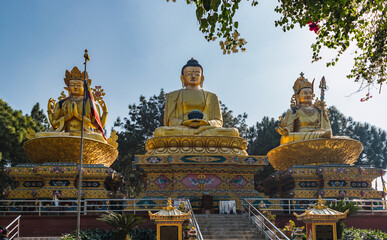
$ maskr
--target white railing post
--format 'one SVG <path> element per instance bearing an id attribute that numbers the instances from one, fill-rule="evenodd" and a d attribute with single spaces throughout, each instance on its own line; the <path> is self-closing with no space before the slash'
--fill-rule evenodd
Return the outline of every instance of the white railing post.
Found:
<path id="1" fill-rule="evenodd" d="M 136 206 L 135 199 L 133 199 L 133 206 L 134 214 L 136 214 Z"/>
<path id="2" fill-rule="evenodd" d="M 41 200 L 39 200 L 39 204 L 38 208 L 39 216 L 41 216 L 41 202 L 42 204 Z"/>
<path id="3" fill-rule="evenodd" d="M 84 215 L 87 215 L 87 201 L 85 198 L 84 203 Z"/>
<path id="4" fill-rule="evenodd" d="M 291 208 L 290 210 L 291 206 L 291 200 L 288 200 L 288 212 L 290 215 L 291 212 Z"/>
<path id="5" fill-rule="evenodd" d="M 17 237 L 19 240 L 20 228 L 20 216 L 18 219 L 18 223 L 17 230 L 18 228 L 17 233 Z"/>
<path id="6" fill-rule="evenodd" d="M 249 219 L 251 219 L 251 212 L 250 203 L 249 206 Z"/>

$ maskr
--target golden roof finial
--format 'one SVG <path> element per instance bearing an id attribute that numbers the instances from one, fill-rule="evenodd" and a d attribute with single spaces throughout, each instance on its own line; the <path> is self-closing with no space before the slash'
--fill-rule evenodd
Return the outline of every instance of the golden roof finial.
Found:
<path id="1" fill-rule="evenodd" d="M 172 206 L 172 202 L 171 198 L 168 198 L 167 205 L 167 207 L 163 207 L 163 209 L 168 210 L 173 210 L 177 208 Z"/>
<path id="2" fill-rule="evenodd" d="M 325 202 L 321 197 L 321 195 L 319 195 L 318 203 L 316 204 L 315 208 L 319 209 L 321 209 L 319 210 L 324 209 L 328 207 L 326 206 L 325 205 L 326 200 Z"/>

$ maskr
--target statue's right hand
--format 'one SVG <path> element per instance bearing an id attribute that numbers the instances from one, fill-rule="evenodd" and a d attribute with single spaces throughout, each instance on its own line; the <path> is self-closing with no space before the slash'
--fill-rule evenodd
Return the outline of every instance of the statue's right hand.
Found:
<path id="1" fill-rule="evenodd" d="M 50 98 L 48 102 L 47 109 L 48 113 L 53 113 L 56 102 L 54 99 Z"/>
<path id="2" fill-rule="evenodd" d="M 276 127 L 275 129 L 280 135 L 284 136 L 288 135 L 288 130 L 282 127 Z"/>

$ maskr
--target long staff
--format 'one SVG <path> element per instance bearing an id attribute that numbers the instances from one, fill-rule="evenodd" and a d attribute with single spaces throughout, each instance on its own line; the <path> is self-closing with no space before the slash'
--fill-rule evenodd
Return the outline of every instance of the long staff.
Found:
<path id="1" fill-rule="evenodd" d="M 321 103 L 322 101 L 321 105 L 320 120 L 321 128 L 323 128 L 322 124 L 323 122 L 324 115 L 324 111 L 325 105 L 324 107 L 325 100 L 324 102 L 325 98 L 325 91 L 327 88 L 326 83 L 325 76 L 323 76 L 320 82 L 319 88 L 321 89 Z"/>
<path id="2" fill-rule="evenodd" d="M 82 186 L 82 181 L 83 167 L 82 163 L 83 157 L 83 146 L 84 126 L 84 117 L 86 113 L 85 109 L 86 103 L 87 97 L 86 99 L 87 83 L 86 77 L 87 75 L 86 70 L 87 62 L 90 60 L 87 49 L 85 49 L 84 58 L 85 58 L 84 67 L 84 90 L 83 94 L 82 115 L 81 135 L 80 156 L 79 172 L 78 185 L 78 202 L 77 223 L 77 240 L 80 240 L 80 225 L 81 221 L 80 217 L 81 213 L 81 196 L 82 190 L 81 192 Z"/>

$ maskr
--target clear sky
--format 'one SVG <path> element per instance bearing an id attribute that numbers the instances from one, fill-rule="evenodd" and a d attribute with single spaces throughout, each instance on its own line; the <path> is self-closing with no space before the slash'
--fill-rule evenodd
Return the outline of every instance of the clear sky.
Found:
<path id="1" fill-rule="evenodd" d="M 292 30 L 286 33 L 274 26 L 274 20 L 281 17 L 273 11 L 277 1 L 261 1 L 257 7 L 252 7 L 244 1 L 236 17 L 239 22 L 239 31 L 248 42 L 247 52 L 230 55 L 223 55 L 217 42 L 208 43 L 204 38 L 195 17 L 195 7 L 180 0 L 175 3 L 168 3 L 164 0 L 118 0 L 112 1 L 90 0 L 41 0 L 29 1 L 1 0 L 0 5 L 0 98 L 8 102 L 11 107 L 29 113 L 34 103 L 39 102 L 45 111 L 48 98 L 58 98 L 65 85 L 63 80 L 66 69 L 71 70 L 73 66 L 83 67 L 83 49 L 88 48 L 91 59 L 88 68 L 89 75 L 93 80 L 92 86 L 101 85 L 106 93 L 105 100 L 110 111 L 106 128 L 110 130 L 116 117 L 127 117 L 129 104 L 138 103 L 140 94 L 147 97 L 159 93 L 161 88 L 167 92 L 181 88 L 179 76 L 181 67 L 193 56 L 203 65 L 205 74 L 204 88 L 217 94 L 220 100 L 236 113 L 248 112 L 248 123 L 251 125 L 267 116 L 276 118 L 289 108 L 293 84 L 300 72 L 304 72 L 307 78 L 319 80 L 325 75 L 329 89 L 326 94 L 327 105 L 334 105 L 347 116 L 352 116 L 356 121 L 367 122 L 387 130 L 387 87 L 381 90 L 385 93 L 377 94 L 377 89 L 373 89 L 373 97 L 371 101 L 363 103 L 359 101 L 366 93 L 353 94 L 360 86 L 345 78 L 352 66 L 353 50 L 348 52 L 335 67 L 325 68 L 325 62 L 311 63 L 312 51 L 310 47 L 317 35 L 305 28 Z M 325 51 L 323 56 L 326 61 L 333 57 L 332 52 Z"/>

